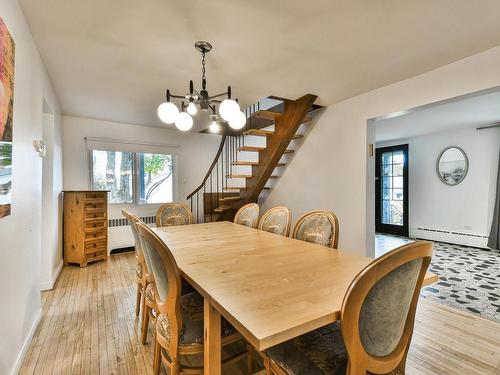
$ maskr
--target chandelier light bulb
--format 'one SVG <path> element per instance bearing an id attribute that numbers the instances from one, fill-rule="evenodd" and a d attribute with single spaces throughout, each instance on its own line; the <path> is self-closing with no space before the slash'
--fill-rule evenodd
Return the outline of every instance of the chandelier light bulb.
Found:
<path id="1" fill-rule="evenodd" d="M 187 131 L 191 129 L 193 125 L 193 119 L 188 113 L 184 112 L 179 112 L 175 120 L 175 124 L 178 129 L 182 131 Z"/>
<path id="2" fill-rule="evenodd" d="M 219 113 L 222 118 L 227 121 L 231 121 L 232 117 L 237 116 L 237 113 L 240 112 L 240 107 L 238 103 L 234 100 L 230 99 L 226 99 L 224 100 L 223 100 L 219 107 Z"/>
<path id="3" fill-rule="evenodd" d="M 232 117 L 229 121 L 229 123 L 230 127 L 236 130 L 242 129 L 246 124 L 247 119 L 245 113 L 241 111 L 237 111 Z"/>
<path id="4" fill-rule="evenodd" d="M 198 111 L 196 106 L 194 102 L 190 102 L 187 107 L 187 113 L 188 113 L 192 116 L 196 115 Z"/>
<path id="5" fill-rule="evenodd" d="M 209 130 L 211 133 L 219 133 L 220 129 L 220 125 L 214 120 L 210 123 Z"/>
<path id="6" fill-rule="evenodd" d="M 159 117 L 161 121 L 167 124 L 171 124 L 174 123 L 179 113 L 179 111 L 177 107 L 174 103 L 170 102 L 165 102 L 160 104 L 157 110 L 158 117 Z"/>

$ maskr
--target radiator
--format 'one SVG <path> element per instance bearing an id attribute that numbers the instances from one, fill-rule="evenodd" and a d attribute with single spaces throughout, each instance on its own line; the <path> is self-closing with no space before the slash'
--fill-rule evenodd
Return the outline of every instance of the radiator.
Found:
<path id="1" fill-rule="evenodd" d="M 108 220 L 108 253 L 115 249 L 130 247 L 134 246 L 134 240 L 128 220 L 124 218 L 113 218 Z M 155 222 L 155 216 L 146 216 L 144 217 L 140 217 L 140 219 L 150 226 L 154 226 Z"/>
<path id="2" fill-rule="evenodd" d="M 419 226 L 412 229 L 411 237 L 451 243 L 468 246 L 483 248 L 487 248 L 488 235 L 482 234 L 472 233 L 426 227 L 422 226 Z"/>

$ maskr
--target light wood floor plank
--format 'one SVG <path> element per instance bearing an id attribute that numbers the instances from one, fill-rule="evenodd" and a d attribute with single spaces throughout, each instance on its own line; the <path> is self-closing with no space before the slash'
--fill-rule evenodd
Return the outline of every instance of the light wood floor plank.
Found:
<path id="1" fill-rule="evenodd" d="M 108 262 L 96 262 L 83 269 L 73 266 L 65 266 L 53 291 L 43 292 L 43 315 L 21 368 L 21 375 L 36 374 L 152 374 L 153 328 L 149 331 L 147 345 L 140 345 L 140 320 L 135 315 L 135 254 L 128 253 L 109 257 Z M 407 375 L 463 375 L 500 375 L 500 324 L 480 318 L 474 315 L 421 299 L 418 308 L 415 332 L 408 358 Z M 225 375 L 246 374 L 246 361 L 222 368 Z M 202 357 L 186 360 L 190 363 L 202 363 Z"/>

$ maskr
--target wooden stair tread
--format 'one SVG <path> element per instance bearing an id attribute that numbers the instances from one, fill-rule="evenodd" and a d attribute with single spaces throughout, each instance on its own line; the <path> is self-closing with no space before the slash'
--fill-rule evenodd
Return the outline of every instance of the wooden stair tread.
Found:
<path id="1" fill-rule="evenodd" d="M 252 178 L 253 176 L 254 175 L 238 174 L 229 174 L 225 176 L 228 178 Z"/>
<path id="2" fill-rule="evenodd" d="M 257 152 L 259 151 L 267 149 L 265 147 L 249 146 L 241 146 L 236 150 L 241 151 Z"/>
<path id="3" fill-rule="evenodd" d="M 259 165 L 259 162 L 255 161 L 235 161 L 231 164 L 233 165 L 240 166 L 255 166 Z M 278 167 L 283 167 L 287 164 L 283 163 L 279 163 L 275 166 Z"/>
<path id="4" fill-rule="evenodd" d="M 270 130 L 256 129 L 250 129 L 243 132 L 244 135 L 257 136 L 262 136 L 266 137 L 269 135 L 273 135 L 274 133 L 275 132 Z M 292 139 L 298 139 L 303 138 L 303 135 L 301 134 L 295 134 Z"/>
<path id="5" fill-rule="evenodd" d="M 253 175 L 235 174 L 231 174 L 233 175 L 228 175 L 225 177 L 230 178 L 244 178 L 246 179 L 255 177 Z M 278 176 L 273 175 L 268 178 L 277 178 Z"/>
<path id="6" fill-rule="evenodd" d="M 256 166 L 260 163 L 259 162 L 253 161 L 236 161 L 232 162 L 232 165 L 239 166 Z"/>
<path id="7" fill-rule="evenodd" d="M 216 210 L 213 210 L 217 213 L 219 213 L 232 209 L 232 207 L 230 206 L 226 206 L 222 205 L 224 206 L 220 206 L 214 209 Z"/>
<path id="8" fill-rule="evenodd" d="M 261 129 L 249 129 L 243 132 L 244 135 L 261 136 L 265 136 L 274 134 L 274 131 Z"/>
<path id="9" fill-rule="evenodd" d="M 269 99 L 273 99 L 278 101 L 287 102 L 293 102 L 294 100 L 278 96 L 274 95 L 272 95 L 268 96 Z M 312 105 L 308 112 L 315 111 L 315 110 L 323 108 L 323 106 L 316 104 L 312 104 Z M 272 108 L 284 107 L 283 106 L 283 104 L 280 104 Z"/>
<path id="10" fill-rule="evenodd" d="M 282 113 L 269 110 L 258 110 L 250 115 L 250 117 L 255 118 L 256 118 L 275 121 L 275 116 L 280 116 L 283 114 Z"/>
<path id="11" fill-rule="evenodd" d="M 242 190 L 246 188 L 243 187 L 226 187 L 223 189 L 227 191 L 234 190 Z M 267 190 L 271 188 L 269 187 L 265 187 L 262 189 L 266 189 Z"/>
<path id="12" fill-rule="evenodd" d="M 247 146 L 241 146 L 236 150 L 240 151 L 255 152 L 257 152 L 262 151 L 266 149 L 265 147 Z M 286 154 L 293 153 L 294 151 L 295 150 L 288 149 L 283 153 Z"/>
<path id="13" fill-rule="evenodd" d="M 239 196 L 233 196 L 231 197 L 220 198 L 219 201 L 220 202 L 230 202 L 237 201 L 241 200 L 241 197 Z"/>
<path id="14" fill-rule="evenodd" d="M 251 114 L 250 118 L 256 118 L 266 120 L 274 121 L 276 116 L 281 116 L 282 114 L 283 113 L 274 111 L 268 110 L 260 110 Z M 313 118 L 309 116 L 305 116 L 303 122 L 304 123 L 310 122 Z"/>

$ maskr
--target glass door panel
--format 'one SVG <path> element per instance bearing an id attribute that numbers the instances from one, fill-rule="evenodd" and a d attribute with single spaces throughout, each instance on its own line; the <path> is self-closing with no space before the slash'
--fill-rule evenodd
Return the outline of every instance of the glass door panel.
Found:
<path id="1" fill-rule="evenodd" d="M 400 145 L 391 147 L 381 148 L 377 149 L 376 158 L 376 228 L 377 232 L 397 234 L 407 236 L 408 234 L 408 145 Z"/>

